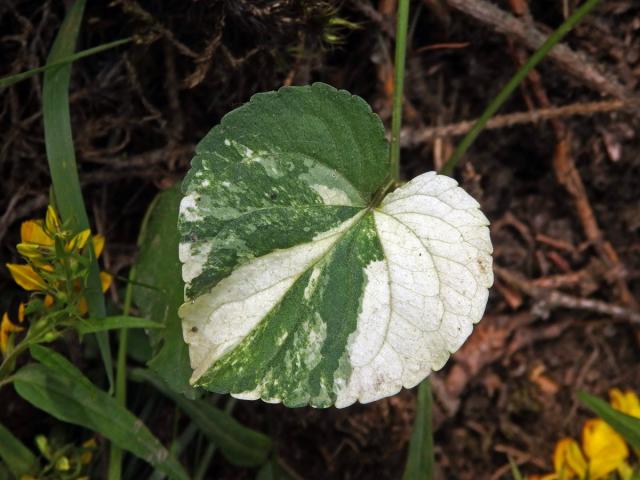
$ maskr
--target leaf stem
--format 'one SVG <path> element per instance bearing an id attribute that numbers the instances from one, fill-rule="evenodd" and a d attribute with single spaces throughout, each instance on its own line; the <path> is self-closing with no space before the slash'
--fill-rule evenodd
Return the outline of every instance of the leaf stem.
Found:
<path id="1" fill-rule="evenodd" d="M 396 38 L 394 68 L 394 88 L 393 99 L 392 122 L 391 149 L 390 154 L 391 173 L 394 181 L 398 182 L 400 178 L 400 144 L 399 139 L 402 121 L 402 111 L 404 84 L 406 50 L 409 9 L 409 0 L 399 0 L 397 12 Z"/>
<path id="2" fill-rule="evenodd" d="M 582 5 L 554 31 L 540 47 L 514 75 L 490 103 L 471 129 L 462 140 L 450 158 L 439 172 L 449 176 L 457 164 L 483 129 L 488 121 L 503 105 L 519 85 L 527 76 L 532 69 L 536 67 L 539 62 L 544 59 L 551 49 L 582 20 L 584 16 L 599 4 L 601 0 L 588 0 Z"/>

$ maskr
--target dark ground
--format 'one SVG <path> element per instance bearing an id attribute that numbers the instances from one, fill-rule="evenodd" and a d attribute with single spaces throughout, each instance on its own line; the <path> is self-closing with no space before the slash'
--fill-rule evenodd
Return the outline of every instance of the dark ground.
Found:
<path id="1" fill-rule="evenodd" d="M 509 455 L 528 473 L 549 470 L 554 442 L 564 435 L 577 436 L 588 413 L 579 406 L 573 393 L 580 388 L 603 396 L 611 386 L 640 389 L 640 337 L 627 312 L 616 312 L 614 306 L 636 311 L 640 292 L 640 148 L 638 108 L 634 98 L 640 76 L 640 1 L 607 0 L 565 40 L 570 47 L 587 55 L 582 67 L 598 62 L 612 82 L 622 85 L 624 109 L 612 106 L 609 112 L 525 123 L 484 132 L 456 171 L 456 178 L 479 200 L 492 225 L 497 280 L 484 318 L 466 345 L 434 379 L 437 463 L 443 479 L 507 478 Z M 363 96 L 389 125 L 394 0 L 334 2 L 338 15 L 360 25 L 358 30 L 330 30 L 331 5 L 316 1 L 123 1 L 88 3 L 79 50 L 135 34 L 137 42 L 74 64 L 71 92 L 74 135 L 86 202 L 96 229 L 106 235 L 105 267 L 116 275 L 125 275 L 135 256 L 135 241 L 142 216 L 155 193 L 183 178 L 196 143 L 227 112 L 261 91 L 320 80 Z M 407 178 L 441 166 L 461 137 L 420 138 L 430 128 L 476 118 L 530 52 L 517 41 L 437 0 L 412 1 L 412 38 L 408 56 L 403 172 Z M 235 411 L 241 420 L 272 435 L 284 460 L 302 479 L 400 478 L 415 407 L 412 390 L 391 398 L 342 410 L 293 409 L 253 402 L 238 402 Z M 0 92 L 0 236 L 2 261 L 15 261 L 20 221 L 43 215 L 49 184 L 40 113 L 40 77 Z M 0 0 L 0 76 L 42 65 L 65 10 L 63 1 Z M 506 113 L 569 105 L 589 112 L 590 102 L 611 99 L 609 86 L 598 88 L 568 71 L 565 65 L 545 61 L 500 112 Z M 0 417 L 28 442 L 43 427 L 7 388 L 0 395 Z M 546 33 L 561 23 L 566 9 L 573 12 L 575 0 L 531 1 L 530 13 L 537 28 Z M 170 437 L 172 406 L 161 406 L 147 423 L 162 438 Z M 0 270 L 0 311 L 23 296 L 4 270 Z M 216 478 L 252 478 L 254 473 L 233 468 L 216 456 L 212 469 Z M 527 25 L 526 0 L 495 3 L 505 11 L 518 13 Z M 343 40 L 338 45 L 328 37 L 336 34 Z M 113 302 L 121 302 L 114 289 Z"/>

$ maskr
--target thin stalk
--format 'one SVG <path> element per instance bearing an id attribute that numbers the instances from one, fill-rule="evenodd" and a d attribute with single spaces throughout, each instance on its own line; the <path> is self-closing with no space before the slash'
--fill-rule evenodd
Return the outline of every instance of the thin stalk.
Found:
<path id="1" fill-rule="evenodd" d="M 515 74 L 491 102 L 469 132 L 465 136 L 449 159 L 440 171 L 441 174 L 449 175 L 477 137 L 491 117 L 499 110 L 519 85 L 557 43 L 573 29 L 583 18 L 587 14 L 602 1 L 600 0 L 588 0 L 582 5 L 553 32 L 542 45 Z"/>
<path id="2" fill-rule="evenodd" d="M 127 374 L 127 368 L 126 361 L 128 338 L 128 329 L 124 328 L 119 331 L 119 347 L 116 368 L 115 397 L 118 404 L 126 408 L 126 400 L 127 386 L 126 382 Z M 121 448 L 112 443 L 111 445 L 108 476 L 108 480 L 119 480 L 121 477 L 123 452 Z M 123 315 L 129 315 L 132 302 L 133 281 L 135 280 L 136 273 L 135 266 L 131 268 L 129 276 L 130 281 L 127 285 L 123 308 Z"/>
<path id="3" fill-rule="evenodd" d="M 204 453 L 201 457 L 198 463 L 196 471 L 193 477 L 194 480 L 202 480 L 205 478 L 206 474 L 216 450 L 216 445 L 211 442 L 209 442 Z"/>
<path id="4" fill-rule="evenodd" d="M 118 352 L 115 391 L 115 398 L 120 405 L 126 408 L 126 390 L 127 369 L 126 360 L 128 341 L 128 330 L 124 328 L 119 331 L 119 348 Z M 122 476 L 122 463 L 123 453 L 122 449 L 114 444 L 111 445 L 108 476 L 108 480 L 119 480 Z M 131 268 L 128 276 L 123 307 L 123 315 L 129 315 L 132 303 L 133 287 L 137 284 L 136 280 L 137 274 L 135 263 Z M 142 220 L 136 246 L 140 248 L 143 242 L 146 237 L 146 233 L 153 208 L 148 208 Z M 155 205 L 156 200 L 154 200 L 152 205 Z"/>
<path id="5" fill-rule="evenodd" d="M 64 311 L 50 313 L 31 325 L 24 339 L 13 348 L 3 360 L 0 364 L 0 382 L 7 377 L 13 372 L 14 363 L 20 355 L 31 347 L 31 346 L 40 342 L 50 333 L 55 330 L 58 323 L 58 316 L 65 315 Z"/>
<path id="6" fill-rule="evenodd" d="M 392 122 L 391 148 L 390 155 L 391 173 L 394 181 L 398 182 L 400 178 L 400 133 L 402 122 L 402 111 L 404 84 L 406 50 L 409 10 L 409 0 L 399 0 L 398 4 L 397 15 L 396 35 L 394 69 L 394 88 L 393 99 Z"/>
<path id="7" fill-rule="evenodd" d="M 36 75 L 61 66 L 67 65 L 73 62 L 92 55 L 123 45 L 132 41 L 132 38 L 125 38 L 84 50 L 68 56 L 55 62 L 49 63 L 43 66 L 34 68 L 24 72 L 0 78 L 0 88 L 4 88 L 32 77 Z"/>
<path id="8" fill-rule="evenodd" d="M 8 385 L 10 383 L 12 383 L 15 378 L 13 375 L 1 380 L 0 381 L 0 387 L 1 389 L 4 385 Z"/>

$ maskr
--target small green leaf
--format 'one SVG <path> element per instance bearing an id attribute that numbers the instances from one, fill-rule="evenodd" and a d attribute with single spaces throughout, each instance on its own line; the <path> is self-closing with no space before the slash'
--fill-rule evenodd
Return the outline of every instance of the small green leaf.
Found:
<path id="1" fill-rule="evenodd" d="M 605 401 L 599 398 L 583 392 L 578 392 L 577 396 L 582 403 L 605 421 L 615 430 L 635 449 L 640 449 L 640 419 L 627 415 L 613 408 Z"/>
<path id="2" fill-rule="evenodd" d="M 254 95 L 249 103 L 231 112 L 200 143 L 184 183 L 178 227 L 181 236 L 179 247 L 186 298 L 179 312 L 193 370 L 190 383 L 218 393 L 230 393 L 238 398 L 282 402 L 287 406 L 344 407 L 357 401 L 369 402 L 417 385 L 433 370 L 440 369 L 471 332 L 474 323 L 481 320 L 493 279 L 488 221 L 479 209 L 479 204 L 447 177 L 429 171 L 385 196 L 391 184 L 388 146 L 381 121 L 361 98 L 321 83 Z"/>
<path id="3" fill-rule="evenodd" d="M 164 324 L 165 329 L 149 332 L 154 354 L 148 365 L 155 372 L 174 390 L 195 399 L 195 391 L 189 384 L 191 369 L 189 363 L 188 348 L 183 339 L 181 323 L 177 311 L 184 299 L 184 283 L 181 276 L 181 266 L 178 257 L 178 237 L 176 226 L 181 195 L 177 185 L 159 194 L 150 206 L 145 219 L 146 226 L 140 235 L 140 250 L 136 266 L 138 284 L 134 286 L 133 299 L 146 319 Z"/>
<path id="4" fill-rule="evenodd" d="M 0 457 L 15 478 L 19 478 L 25 475 L 33 475 L 38 471 L 39 467 L 37 459 L 33 453 L 4 426 L 0 422 Z"/>
<path id="5" fill-rule="evenodd" d="M 102 435 L 120 447 L 145 460 L 174 479 L 187 479 L 188 476 L 180 464 L 156 438 L 139 419 L 118 404 L 115 399 L 97 388 L 74 366 L 62 356 L 41 346 L 32 348 L 32 355 L 44 363 L 27 365 L 15 374 L 14 386 L 19 395 L 36 407 L 48 413 L 59 420 L 82 426 Z"/>
<path id="6" fill-rule="evenodd" d="M 431 480 L 433 476 L 434 455 L 433 448 L 432 411 L 432 394 L 429 380 L 428 379 L 419 384 L 417 397 L 416 412 L 412 433 L 409 444 L 409 449 L 403 476 L 403 480 Z"/>
<path id="7" fill-rule="evenodd" d="M 85 334 L 124 328 L 164 329 L 164 325 L 160 323 L 143 318 L 130 316 L 112 316 L 100 318 L 92 318 L 79 320 L 74 325 L 81 336 Z"/>
<path id="8" fill-rule="evenodd" d="M 163 382 L 150 371 L 137 369 L 132 372 L 133 379 L 143 380 L 151 384 L 162 393 L 173 400 L 180 409 L 184 411 L 210 440 L 219 448 L 226 459 L 235 465 L 247 467 L 258 467 L 265 463 L 271 450 L 271 440 L 263 434 L 244 426 L 228 414 L 203 400 L 190 400 L 168 388 Z"/>

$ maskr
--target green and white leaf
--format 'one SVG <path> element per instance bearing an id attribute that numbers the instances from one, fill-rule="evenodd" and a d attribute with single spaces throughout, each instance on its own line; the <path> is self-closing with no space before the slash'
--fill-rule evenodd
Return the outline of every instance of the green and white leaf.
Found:
<path id="1" fill-rule="evenodd" d="M 179 311 L 193 369 L 192 384 L 214 391 L 291 406 L 344 407 L 357 401 L 370 402 L 416 385 L 432 371 L 442 367 L 452 352 L 459 348 L 483 314 L 493 277 L 488 221 L 477 204 L 453 179 L 430 172 L 419 176 L 378 201 L 390 183 L 387 143 L 382 124 L 364 100 L 321 83 L 255 95 L 249 103 L 228 114 L 200 143 L 185 183 L 179 218 L 180 254 L 186 299 Z"/>

